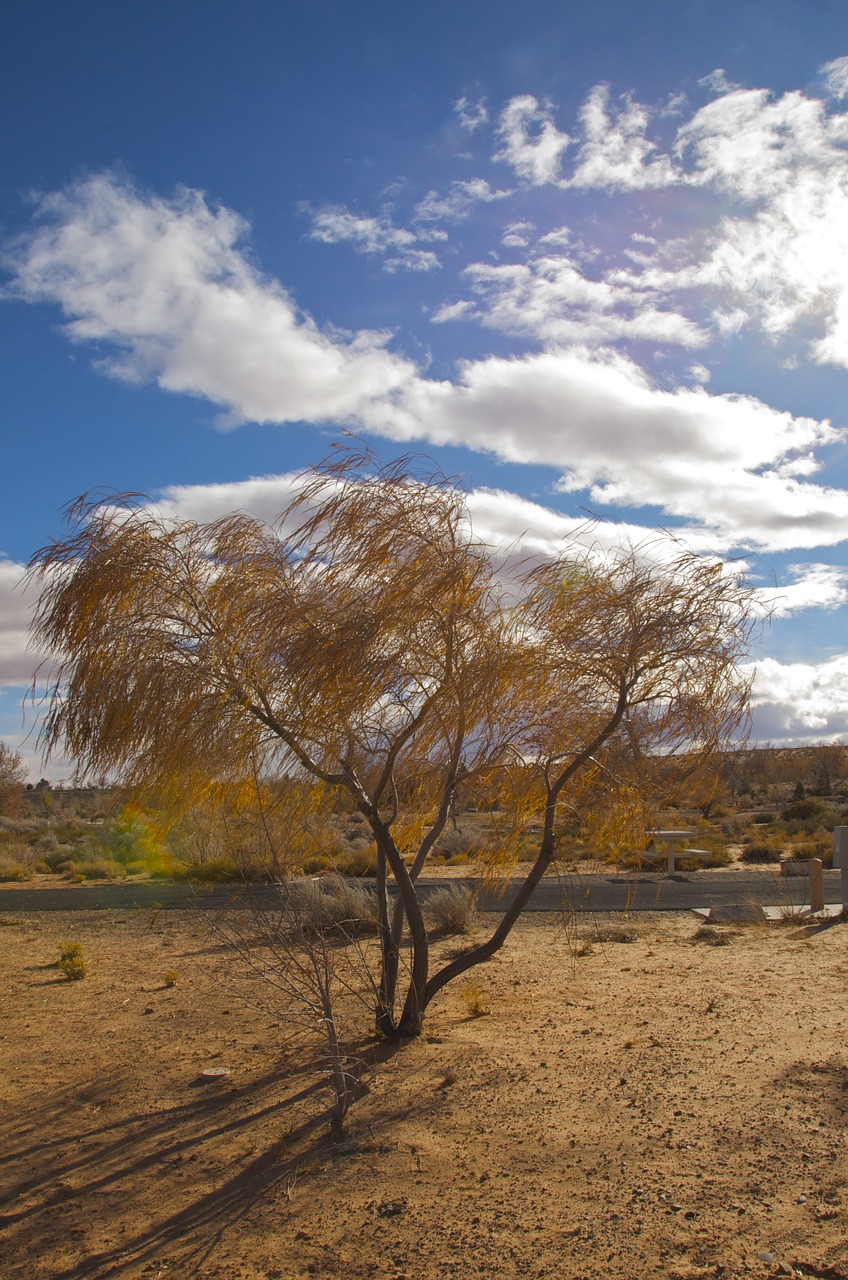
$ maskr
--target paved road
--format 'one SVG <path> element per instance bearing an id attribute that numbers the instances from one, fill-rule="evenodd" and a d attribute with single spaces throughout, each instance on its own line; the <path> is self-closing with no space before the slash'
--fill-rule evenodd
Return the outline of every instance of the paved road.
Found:
<path id="1" fill-rule="evenodd" d="M 755 902 L 765 906 L 803 906 L 807 901 L 807 880 L 800 878 L 783 878 L 767 870 L 757 871 L 712 872 L 704 870 L 667 876 L 658 873 L 569 875 L 544 880 L 535 892 L 528 909 L 532 911 L 551 912 L 569 908 L 578 911 L 614 912 L 657 910 L 676 911 Z M 39 889 L 0 888 L 0 914 L 8 912 L 147 908 L 175 909 L 193 907 L 212 910 L 250 905 L 250 894 L 241 886 L 217 885 L 196 890 L 179 883 L 128 883 Z M 494 912 L 503 911 L 511 896 L 485 891 L 480 896 L 479 909 Z M 828 904 L 840 902 L 840 872 L 825 872 L 825 899 Z M 419 882 L 424 895 L 444 886 L 446 881 L 423 879 Z M 267 890 L 254 890 L 261 900 L 270 901 Z M 474 884 L 471 879 L 446 883 Z"/>

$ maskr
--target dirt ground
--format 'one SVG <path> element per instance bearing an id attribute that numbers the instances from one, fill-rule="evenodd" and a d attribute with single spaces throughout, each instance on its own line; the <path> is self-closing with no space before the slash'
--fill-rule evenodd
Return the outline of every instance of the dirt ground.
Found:
<path id="1" fill-rule="evenodd" d="M 6 1280 L 132 1277 L 263 1280 L 530 1276 L 578 1280 L 800 1275 L 848 1278 L 848 1024 L 848 926 L 739 926 L 717 947 L 695 916 L 659 914 L 604 920 L 581 919 L 576 928 L 542 915 L 524 920 L 500 955 L 435 1003 L 420 1041 L 377 1052 L 343 1146 L 327 1140 L 321 1078 L 271 1015 L 246 1003 L 236 964 L 191 912 L 76 912 L 0 918 L 0 1179 L 0 1275 Z M 81 942 L 90 960 L 88 977 L 67 982 L 53 966 L 58 941 Z M 201 1070 L 228 1068 L 218 1082 L 202 1082 Z"/>

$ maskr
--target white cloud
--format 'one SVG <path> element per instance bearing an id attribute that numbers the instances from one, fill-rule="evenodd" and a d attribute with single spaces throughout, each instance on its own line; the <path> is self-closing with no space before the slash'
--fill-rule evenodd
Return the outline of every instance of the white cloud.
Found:
<path id="1" fill-rule="evenodd" d="M 848 731 L 848 654 L 841 654 L 819 664 L 795 663 L 783 664 L 772 658 L 761 659 L 754 667 L 753 707 L 755 736 L 760 741 L 784 742 L 800 744 L 844 736 Z"/>
<path id="2" fill-rule="evenodd" d="M 686 536 L 720 551 L 734 545 L 778 549 L 839 544 L 847 535 L 848 493 L 795 479 L 795 462 L 817 446 L 842 438 L 828 423 L 782 413 L 750 396 L 711 395 L 702 388 L 657 389 L 633 362 L 614 354 L 575 349 L 549 352 L 512 360 L 492 357 L 463 365 L 457 382 L 418 379 L 388 405 L 372 405 L 362 414 L 363 425 L 397 440 L 421 439 L 494 453 L 505 461 L 544 464 L 563 470 L 562 488 L 571 492 L 587 489 L 593 503 L 638 507 L 650 505 L 690 522 Z"/>
<path id="3" fill-rule="evenodd" d="M 505 247 L 524 248 L 530 245 L 535 224 L 525 220 L 507 224 L 500 241 Z"/>
<path id="4" fill-rule="evenodd" d="M 534 185 L 558 182 L 561 158 L 573 140 L 569 135 L 558 131 L 554 122 L 550 104 L 540 102 L 530 94 L 513 98 L 504 108 L 499 119 L 498 130 L 501 146 L 493 157 L 510 165 L 519 177 Z"/>
<path id="5" fill-rule="evenodd" d="M 662 309 L 648 291 L 637 287 L 631 276 L 611 272 L 596 280 L 586 276 L 573 256 L 565 254 L 541 254 L 525 264 L 472 264 L 463 271 L 475 297 L 475 304 L 458 311 L 456 303 L 439 311 L 433 319 L 476 318 L 487 326 L 512 335 L 534 337 L 546 343 L 607 343 L 623 338 L 696 347 L 703 344 L 707 335 L 682 314 Z M 528 223 L 515 224 L 505 243 L 515 247 L 527 244 Z"/>
<path id="6" fill-rule="evenodd" d="M 681 180 L 669 156 L 657 153 L 657 146 L 646 138 L 646 131 L 650 118 L 647 108 L 625 95 L 619 107 L 612 106 L 609 87 L 602 83 L 592 89 L 579 113 L 582 142 L 568 186 L 624 191 L 663 187 Z"/>
<path id="7" fill-rule="evenodd" d="M 424 236 L 394 225 L 389 212 L 384 210 L 379 217 L 359 215 L 340 205 L 328 205 L 313 213 L 309 238 L 324 243 L 351 243 L 356 251 L 369 255 L 393 254 L 383 262 L 383 269 L 392 272 L 401 269 L 416 271 L 437 269 L 440 265 L 438 257 L 434 252 L 416 247 L 421 239 L 444 239 L 444 234 L 432 232 Z"/>
<path id="8" fill-rule="evenodd" d="M 823 103 L 793 90 L 774 100 L 766 89 L 734 91 L 704 106 L 679 131 L 674 149 L 682 156 L 690 148 L 695 168 L 691 179 L 700 184 L 711 183 L 747 200 L 758 201 L 781 194 L 789 178 L 812 171 L 824 172 L 831 168 L 845 172 L 846 156 L 843 145 L 848 135 L 848 117 L 827 114 Z"/>
<path id="9" fill-rule="evenodd" d="M 848 57 L 842 56 L 826 63 L 820 69 L 828 94 L 836 100 L 844 99 L 848 94 Z"/>
<path id="10" fill-rule="evenodd" d="M 23 580 L 26 566 L 7 559 L 0 559 L 0 687 L 28 687 L 44 655 L 34 652 L 28 648 L 28 631 L 32 609 L 36 598 L 32 588 L 25 588 Z"/>
<path id="11" fill-rule="evenodd" d="M 366 331 L 350 334 L 322 332 L 308 315 L 300 314 L 283 287 L 260 274 L 237 246 L 247 230 L 243 221 L 227 209 L 212 210 L 199 192 L 185 191 L 169 200 L 141 194 L 113 175 L 101 173 L 41 200 L 36 211 L 41 224 L 21 238 L 6 257 L 15 274 L 14 291 L 25 300 L 56 302 L 68 318 L 66 331 L 72 340 L 112 343 L 121 353 L 101 361 L 103 370 L 130 381 L 155 380 L 163 389 L 202 396 L 225 408 L 231 422 L 344 419 L 372 397 L 385 397 L 415 373 L 413 365 L 386 351 L 388 334 Z"/>
<path id="12" fill-rule="evenodd" d="M 732 208 L 704 228 L 659 246 L 652 255 L 625 251 L 637 270 L 618 274 L 619 280 L 710 307 L 712 325 L 725 336 L 756 320 L 771 339 L 784 338 L 804 323 L 814 359 L 848 367 L 848 130 L 848 115 L 829 115 L 821 101 L 793 92 L 773 100 L 766 90 L 732 91 L 698 111 L 678 132 L 676 150 L 691 162 L 684 181 L 708 189 Z"/>
<path id="13" fill-rule="evenodd" d="M 422 222 L 439 221 L 459 222 L 469 217 L 477 204 L 502 200 L 512 195 L 512 191 L 492 188 L 485 179 L 476 178 L 470 180 L 454 181 L 445 195 L 431 189 L 421 201 L 416 204 L 414 212 L 417 226 Z"/>
<path id="14" fill-rule="evenodd" d="M 642 279 L 622 273 L 589 279 L 569 256 L 544 255 L 523 266 L 470 268 L 478 309 L 459 303 L 437 315 L 442 320 L 458 314 L 543 340 L 551 349 L 514 359 L 488 357 L 461 364 L 456 380 L 436 381 L 385 349 L 386 334 L 322 332 L 296 309 L 280 284 L 262 277 L 236 245 L 246 228 L 231 212 L 211 209 L 197 192 L 168 201 L 141 195 L 106 174 L 41 201 L 41 224 L 19 242 L 12 256 L 18 295 L 63 306 L 72 338 L 113 343 L 121 354 L 103 362 L 108 370 L 133 379 L 152 378 L 164 388 L 201 395 L 228 411 L 233 421 L 348 421 L 391 438 L 453 444 L 494 454 L 506 461 L 543 464 L 561 470 L 564 490 L 588 490 L 593 503 L 656 508 L 689 524 L 691 535 L 720 549 L 734 544 L 779 549 L 832 545 L 845 538 L 848 495 L 808 480 L 816 468 L 815 449 L 845 438 L 828 424 L 782 412 L 752 397 L 710 394 L 702 388 L 656 386 L 631 358 L 576 344 L 630 338 L 695 343 L 699 332 L 684 316 L 661 308 Z"/>
<path id="15" fill-rule="evenodd" d="M 707 75 L 698 80 L 698 85 L 714 92 L 720 95 L 724 95 L 741 88 L 741 86 L 729 80 L 723 68 L 717 68 Z"/>
<path id="16" fill-rule="evenodd" d="M 476 101 L 472 101 L 463 96 L 455 103 L 453 108 L 459 119 L 460 125 L 471 134 L 480 126 L 488 122 L 489 116 L 485 98 L 481 98 Z"/>
<path id="17" fill-rule="evenodd" d="M 773 618 L 787 617 L 811 608 L 833 611 L 848 603 L 848 570 L 844 566 L 810 563 L 789 566 L 788 572 L 793 580 L 786 584 L 757 589 L 757 597 Z"/>
<path id="18" fill-rule="evenodd" d="M 177 485 L 167 487 L 156 497 L 156 505 L 166 517 L 191 520 L 202 523 L 214 520 L 236 511 L 247 513 L 269 523 L 275 522 L 297 489 L 298 472 L 289 472 L 244 480 L 213 484 Z"/>

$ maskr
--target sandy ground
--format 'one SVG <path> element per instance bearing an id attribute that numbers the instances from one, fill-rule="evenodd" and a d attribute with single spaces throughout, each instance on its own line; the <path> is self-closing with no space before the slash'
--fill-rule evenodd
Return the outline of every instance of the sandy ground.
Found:
<path id="1" fill-rule="evenodd" d="M 612 940 L 621 920 L 564 923 L 537 915 L 522 922 L 504 952 L 433 1006 L 423 1039 L 377 1056 L 367 1075 L 368 1091 L 351 1112 L 350 1139 L 334 1149 L 326 1139 L 321 1078 L 271 1015 L 246 1003 L 238 966 L 192 913 L 76 913 L 5 917 L 0 928 L 0 1128 L 0 1274 L 4 1280 L 69 1280 L 73 1277 L 195 1277 L 199 1280 L 299 1280 L 303 1278 L 558 1277 L 571 1280 L 760 1276 L 848 1277 L 848 1007 L 845 1000 L 848 927 L 745 926 L 718 947 L 696 937 L 701 924 L 695 916 L 641 915 L 630 923 L 635 941 Z M 52 966 L 58 941 L 82 942 L 91 966 L 84 981 L 66 982 Z M 200 1083 L 200 1071 L 217 1065 L 231 1070 L 219 1083 Z"/>

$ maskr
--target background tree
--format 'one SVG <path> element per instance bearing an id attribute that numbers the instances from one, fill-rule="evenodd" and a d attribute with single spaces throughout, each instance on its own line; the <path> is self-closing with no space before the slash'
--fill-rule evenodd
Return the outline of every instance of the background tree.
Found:
<path id="1" fill-rule="evenodd" d="M 26 779 L 26 769 L 21 755 L 4 742 L 0 740 L 0 815 L 11 816 L 17 815 L 21 810 L 24 786 Z"/>
<path id="2" fill-rule="evenodd" d="M 665 776 L 675 755 L 697 768 L 745 721 L 748 689 L 737 668 L 750 632 L 747 594 L 725 567 L 683 551 L 667 564 L 649 547 L 624 549 L 611 557 L 577 544 L 526 573 L 518 596 L 498 578 L 490 550 L 473 537 L 462 492 L 442 476 L 415 474 L 406 461 L 381 467 L 368 455 L 346 451 L 308 477 L 275 527 L 240 513 L 206 524 L 172 520 L 131 498 L 79 502 L 69 510 L 70 536 L 39 551 L 30 569 L 42 586 L 34 634 L 60 661 L 43 734 L 47 749 L 61 742 L 84 773 L 114 772 L 170 804 L 193 802 L 210 781 L 240 787 L 249 776 L 307 774 L 322 784 L 328 799 L 343 790 L 366 820 L 376 843 L 381 952 L 376 1021 L 384 1036 L 416 1034 L 429 1001 L 450 980 L 499 949 L 555 854 L 558 832 L 590 792 L 596 806 L 615 793 L 639 794 L 639 779 Z M 487 942 L 431 973 L 429 939 L 415 883 L 447 822 L 458 787 L 497 803 L 508 820 L 499 824 L 496 870 L 508 871 L 531 818 L 540 832 L 534 865 Z"/>

